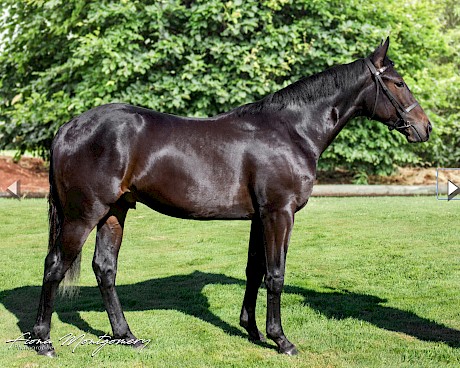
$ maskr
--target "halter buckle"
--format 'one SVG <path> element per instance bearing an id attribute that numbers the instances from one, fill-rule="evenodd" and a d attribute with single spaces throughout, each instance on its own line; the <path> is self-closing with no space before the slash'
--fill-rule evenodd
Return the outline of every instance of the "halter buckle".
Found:
<path id="1" fill-rule="evenodd" d="M 375 75 L 380 75 L 386 71 L 388 67 L 389 66 L 383 66 L 382 68 L 378 69 L 376 69 L 376 71 Z"/>

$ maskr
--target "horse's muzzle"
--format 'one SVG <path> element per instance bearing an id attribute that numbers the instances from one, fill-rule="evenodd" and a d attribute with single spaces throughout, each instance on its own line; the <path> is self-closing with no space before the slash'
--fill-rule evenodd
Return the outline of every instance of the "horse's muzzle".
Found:
<path id="1" fill-rule="evenodd" d="M 398 130 L 405 135 L 407 140 L 411 143 L 424 142 L 428 141 L 430 134 L 432 131 L 432 126 L 430 122 L 426 123 L 409 123 L 404 129 Z"/>

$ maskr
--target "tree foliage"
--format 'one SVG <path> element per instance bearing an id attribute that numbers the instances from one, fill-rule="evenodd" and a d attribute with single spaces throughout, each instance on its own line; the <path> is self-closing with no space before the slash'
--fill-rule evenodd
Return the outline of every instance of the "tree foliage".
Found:
<path id="1" fill-rule="evenodd" d="M 402 1 L 336 0 L 331 1 L 309 0 L 231 0 L 93 1 L 77 0 L 3 0 L 0 6 L 2 11 L 3 47 L 0 57 L 0 147 L 10 147 L 22 152 L 30 149 L 44 156 L 58 127 L 75 115 L 100 104 L 121 101 L 175 114 L 201 116 L 209 116 L 258 99 L 304 76 L 316 73 L 332 65 L 346 63 L 369 54 L 383 38 L 390 34 L 391 40 L 390 55 L 416 96 L 432 118 L 436 131 L 432 143 L 416 146 L 406 144 L 404 137 L 396 133 L 389 133 L 383 125 L 361 119 L 352 121 L 324 154 L 321 163 L 323 168 L 342 166 L 360 172 L 389 173 L 395 165 L 439 163 L 448 164 L 459 160 L 460 154 L 458 132 L 459 102 L 458 51 L 455 46 L 459 40 L 458 5 L 452 0 L 449 9 L 444 2 L 431 0 Z M 442 156 L 446 149 L 452 156 Z"/>

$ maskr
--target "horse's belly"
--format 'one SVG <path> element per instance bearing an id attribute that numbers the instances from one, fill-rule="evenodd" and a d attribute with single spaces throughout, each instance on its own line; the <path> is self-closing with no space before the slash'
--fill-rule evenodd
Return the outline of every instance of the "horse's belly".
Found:
<path id="1" fill-rule="evenodd" d="M 240 219 L 251 218 L 254 211 L 247 183 L 241 171 L 227 165 L 214 166 L 205 164 L 199 160 L 192 162 L 168 161 L 156 164 L 154 168 L 134 183 L 139 200 L 155 210 L 174 217 L 202 219 Z"/>
<path id="2" fill-rule="evenodd" d="M 252 217 L 254 210 L 248 195 L 231 195 L 222 191 L 216 190 L 203 192 L 201 188 L 190 188 L 184 191 L 180 190 L 176 191 L 174 186 L 168 188 L 155 186 L 150 188 L 145 188 L 137 193 L 138 199 L 153 209 L 170 216 L 182 218 L 205 219 L 248 219 Z"/>

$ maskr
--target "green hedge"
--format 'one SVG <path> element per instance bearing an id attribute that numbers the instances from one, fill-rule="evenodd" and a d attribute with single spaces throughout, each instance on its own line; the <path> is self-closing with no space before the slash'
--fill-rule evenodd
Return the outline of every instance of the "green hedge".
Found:
<path id="1" fill-rule="evenodd" d="M 435 132 L 430 143 L 416 146 L 407 144 L 403 135 L 391 133 L 381 124 L 360 119 L 353 120 L 323 155 L 320 167 L 329 169 L 340 166 L 362 173 L 390 173 L 396 165 L 429 164 L 451 165 L 459 161 L 460 153 L 458 133 L 459 102 L 458 49 L 458 5 L 453 1 L 382 1 L 349 0 L 331 1 L 249 0 L 245 1 L 195 0 L 132 1 L 32 0 L 26 1 L 4 0 L 0 6 L 2 11 L 3 45 L 0 60 L 0 148 L 17 149 L 19 153 L 30 149 L 45 157 L 52 138 L 59 127 L 73 116 L 102 103 L 121 101 L 179 115 L 209 116 L 258 99 L 304 76 L 318 72 L 332 65 L 346 63 L 367 55 L 389 34 L 391 38 L 390 55 L 433 121 Z"/>

